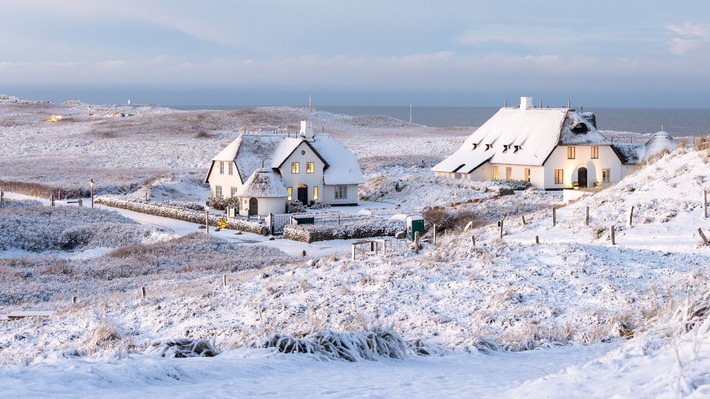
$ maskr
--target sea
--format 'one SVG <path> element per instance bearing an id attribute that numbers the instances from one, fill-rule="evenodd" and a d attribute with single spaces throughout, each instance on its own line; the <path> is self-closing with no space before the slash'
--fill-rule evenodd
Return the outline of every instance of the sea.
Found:
<path id="1" fill-rule="evenodd" d="M 597 129 L 602 130 L 642 133 L 653 133 L 661 131 L 665 131 L 675 137 L 686 136 L 707 136 L 710 132 L 710 109 L 654 108 L 593 108 L 581 107 L 578 111 L 592 112 L 596 115 Z M 324 111 L 354 116 L 367 115 L 383 115 L 418 124 L 434 127 L 449 127 L 453 126 L 470 127 L 477 127 L 481 125 L 498 111 L 498 107 L 431 106 L 411 106 L 405 106 L 322 106 L 314 108 Z M 251 106 L 221 105 L 200 106 L 194 105 L 170 105 L 166 107 L 185 110 L 206 109 L 243 109 Z"/>

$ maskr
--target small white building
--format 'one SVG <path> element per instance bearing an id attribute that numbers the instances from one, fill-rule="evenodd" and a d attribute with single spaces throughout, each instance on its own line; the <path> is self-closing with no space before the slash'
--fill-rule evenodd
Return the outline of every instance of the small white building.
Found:
<path id="1" fill-rule="evenodd" d="M 632 171 L 644 156 L 644 145 L 616 145 L 597 131 L 595 116 L 589 112 L 581 113 L 569 108 L 533 108 L 531 97 L 522 97 L 520 107 L 504 107 L 467 138 L 457 151 L 432 168 L 436 175 L 476 180 L 495 179 L 521 180 L 530 182 L 533 186 L 544 189 L 583 188 L 617 182 Z"/>
<path id="2" fill-rule="evenodd" d="M 279 185 L 286 193 L 286 200 L 298 200 L 307 205 L 318 203 L 334 205 L 356 205 L 358 201 L 358 187 L 364 180 L 358 161 L 352 153 L 328 133 L 314 133 L 309 122 L 302 120 L 300 132 L 288 134 L 274 133 L 248 133 L 241 134 L 212 159 L 205 181 L 210 184 L 212 196 L 218 198 L 240 197 L 240 213 L 243 212 L 243 200 L 245 191 L 239 191 L 246 183 L 248 178 L 265 164 L 278 179 L 269 179 L 270 184 Z M 257 214 L 264 214 L 260 206 Z"/>
<path id="3" fill-rule="evenodd" d="M 258 168 L 236 192 L 235 196 L 239 198 L 239 213 L 243 216 L 259 215 L 264 216 L 270 213 L 277 214 L 285 213 L 288 193 L 280 177 L 276 175 L 272 170 L 263 168 Z"/>

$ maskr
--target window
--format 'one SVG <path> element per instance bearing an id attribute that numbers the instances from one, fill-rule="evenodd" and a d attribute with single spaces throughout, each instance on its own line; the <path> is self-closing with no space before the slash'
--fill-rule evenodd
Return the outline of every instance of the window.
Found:
<path id="1" fill-rule="evenodd" d="M 524 171 L 524 181 L 530 182 L 530 168 L 525 168 Z"/>
<path id="2" fill-rule="evenodd" d="M 313 188 L 313 200 L 318 200 L 319 198 L 318 188 L 319 187 L 315 186 Z"/>
<path id="3" fill-rule="evenodd" d="M 575 147 L 571 146 L 567 148 L 567 159 L 575 159 Z"/>
<path id="4" fill-rule="evenodd" d="M 315 171 L 315 163 L 313 162 L 307 162 L 306 169 L 306 173 L 309 174 L 313 174 Z"/>
<path id="5" fill-rule="evenodd" d="M 288 195 L 288 200 L 291 201 L 292 199 L 292 187 L 288 187 L 287 189 Z"/>
<path id="6" fill-rule="evenodd" d="M 236 195 L 236 193 L 238 189 L 237 187 L 231 187 L 230 189 L 231 197 L 237 196 Z"/>
<path id="7" fill-rule="evenodd" d="M 557 184 L 563 184 L 564 180 L 564 176 L 563 169 L 555 169 L 555 179 L 554 183 Z"/>
<path id="8" fill-rule="evenodd" d="M 592 146 L 591 149 L 591 159 L 598 159 L 599 157 L 599 147 L 597 146 Z"/>
<path id="9" fill-rule="evenodd" d="M 228 165 L 228 175 L 233 175 L 233 164 L 234 166 L 233 162 L 229 162 Z"/>
<path id="10" fill-rule="evenodd" d="M 217 185 L 216 187 L 215 185 L 215 197 L 218 198 L 222 198 L 223 195 L 222 190 L 222 186 Z"/>
<path id="11" fill-rule="evenodd" d="M 498 180 L 499 176 L 498 171 L 498 166 L 493 166 L 493 179 Z"/>
<path id="12" fill-rule="evenodd" d="M 291 173 L 294 174 L 299 174 L 300 172 L 300 163 L 298 162 L 292 162 L 291 165 Z"/>
<path id="13" fill-rule="evenodd" d="M 343 185 L 337 185 L 334 187 L 335 191 L 335 199 L 346 199 L 347 197 L 347 186 Z"/>
<path id="14" fill-rule="evenodd" d="M 512 178 L 512 167 L 506 167 L 506 180 L 511 180 Z"/>
<path id="15" fill-rule="evenodd" d="M 610 169 L 602 169 L 602 182 L 605 183 L 609 183 L 610 181 Z"/>
<path id="16" fill-rule="evenodd" d="M 220 161 L 219 164 L 219 174 L 224 174 L 224 162 Z"/>

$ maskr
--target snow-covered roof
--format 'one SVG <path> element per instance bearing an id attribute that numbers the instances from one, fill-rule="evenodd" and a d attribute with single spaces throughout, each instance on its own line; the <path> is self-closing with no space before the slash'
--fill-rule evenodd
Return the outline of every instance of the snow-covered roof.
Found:
<path id="1" fill-rule="evenodd" d="M 268 165 L 274 168 L 280 167 L 286 159 L 300 144 L 305 143 L 312 148 L 325 164 L 324 183 L 329 185 L 344 184 L 363 184 L 364 180 L 358 161 L 350 151 L 328 133 L 316 133 L 313 138 L 307 139 L 300 135 L 264 133 L 265 134 L 251 133 L 241 135 L 226 147 L 216 156 L 211 160 L 216 161 L 235 161 L 241 181 L 245 181 L 255 171 L 264 165 Z"/>
<path id="2" fill-rule="evenodd" d="M 557 145 L 608 145 L 612 144 L 595 128 L 592 113 L 581 114 L 570 108 L 532 108 L 504 107 L 465 140 L 463 145 L 453 154 L 432 168 L 433 171 L 469 173 L 487 161 L 499 164 L 526 165 L 537 166 L 542 165 Z"/>
<path id="3" fill-rule="evenodd" d="M 263 198 L 287 198 L 289 194 L 281 177 L 275 174 L 272 169 L 260 168 L 252 173 L 243 186 L 238 189 L 236 193 L 236 197 Z"/>
<path id="4" fill-rule="evenodd" d="M 646 161 L 650 158 L 666 150 L 671 151 L 678 147 L 678 142 L 667 132 L 663 131 L 659 131 L 652 136 L 648 142 L 644 145 L 643 152 L 642 160 Z"/>

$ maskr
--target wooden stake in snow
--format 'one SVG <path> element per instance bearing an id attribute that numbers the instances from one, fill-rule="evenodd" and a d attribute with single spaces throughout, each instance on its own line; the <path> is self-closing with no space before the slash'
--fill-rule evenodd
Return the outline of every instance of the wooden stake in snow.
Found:
<path id="1" fill-rule="evenodd" d="M 415 234 L 414 247 L 415 245 L 415 254 L 419 254 L 420 236 L 418 231 L 416 231 Z"/>
<path id="2" fill-rule="evenodd" d="M 146 291 L 145 287 L 141 287 L 141 298 L 146 298 Z"/>
<path id="3" fill-rule="evenodd" d="M 540 241 L 539 243 L 539 236 L 535 236 L 535 243 L 539 245 Z"/>
<path id="4" fill-rule="evenodd" d="M 475 247 L 476 243 L 475 236 L 472 235 L 471 238 L 471 243 L 472 247 Z"/>
<path id="5" fill-rule="evenodd" d="M 703 232 L 701 228 L 698 228 L 698 232 L 701 237 L 703 240 L 705 246 L 706 246 L 710 245 L 710 243 L 707 238 Z"/>
<path id="6" fill-rule="evenodd" d="M 502 220 L 499 220 L 498 224 L 500 228 L 499 236 L 501 240 L 503 239 L 504 227 L 504 219 L 500 219 Z"/>
<path id="7" fill-rule="evenodd" d="M 526 225 L 526 221 L 524 215 L 521 215 L 522 223 L 524 225 Z"/>
<path id="8" fill-rule="evenodd" d="M 223 282 L 223 286 L 227 286 L 227 275 L 225 275 L 227 274 L 223 275 L 222 282 Z"/>
<path id="9" fill-rule="evenodd" d="M 615 227 L 613 224 L 610 228 L 610 236 L 611 244 L 613 245 L 617 244 L 615 242 Z"/>
<path id="10" fill-rule="evenodd" d="M 632 227 L 633 223 L 633 216 L 634 206 L 631 206 L 628 217 L 628 223 L 629 227 Z"/>
<path id="11" fill-rule="evenodd" d="M 432 241 L 432 243 L 435 247 L 437 243 L 437 233 L 436 224 L 433 224 Z"/>
<path id="12" fill-rule="evenodd" d="M 77 303 L 77 298 L 76 296 L 72 296 L 71 302 L 73 305 Z"/>
<path id="13" fill-rule="evenodd" d="M 708 205 L 707 190 L 703 190 L 702 201 L 703 217 L 706 218 L 708 217 Z"/>
<path id="14" fill-rule="evenodd" d="M 556 226 L 556 209 L 553 205 L 552 210 L 552 217 L 553 227 Z"/>
<path id="15" fill-rule="evenodd" d="M 585 210 L 585 225 L 589 225 L 589 206 L 587 206 Z"/>

